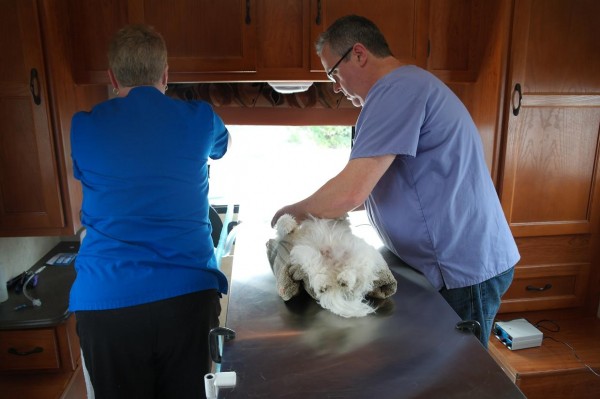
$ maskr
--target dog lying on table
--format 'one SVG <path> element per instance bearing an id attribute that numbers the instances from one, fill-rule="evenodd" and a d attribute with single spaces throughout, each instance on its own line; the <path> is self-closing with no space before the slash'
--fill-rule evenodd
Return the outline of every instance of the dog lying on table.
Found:
<path id="1" fill-rule="evenodd" d="M 275 227 L 277 232 L 276 238 L 267 242 L 268 257 L 277 281 L 278 294 L 286 301 L 299 294 L 302 287 L 324 308 L 343 317 L 361 317 L 374 312 L 375 308 L 369 304 L 367 298 L 384 299 L 395 294 L 397 283 L 381 254 L 373 247 L 352 233 L 347 217 L 336 219 L 321 219 L 310 217 L 298 224 L 292 215 L 284 214 L 278 220 Z"/>

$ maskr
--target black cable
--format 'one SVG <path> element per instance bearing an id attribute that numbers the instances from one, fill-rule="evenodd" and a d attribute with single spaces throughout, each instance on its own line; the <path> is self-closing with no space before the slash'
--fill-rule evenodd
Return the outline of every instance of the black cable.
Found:
<path id="1" fill-rule="evenodd" d="M 535 327 L 544 329 L 550 332 L 558 332 L 560 331 L 560 327 L 559 324 L 552 320 L 544 319 L 540 320 L 534 324 Z M 542 326 L 541 323 L 550 323 L 552 324 L 557 328 L 553 329 L 552 329 Z"/>
<path id="2" fill-rule="evenodd" d="M 577 360 L 579 362 L 597 377 L 600 377 L 600 373 L 596 371 L 589 365 L 582 360 L 579 356 L 574 348 L 568 343 L 564 341 L 559 340 L 551 336 L 545 336 L 544 339 L 548 338 L 551 339 L 556 342 L 563 344 L 569 348 L 570 348 L 574 356 Z"/>
<path id="3" fill-rule="evenodd" d="M 556 342 L 560 343 L 568 347 L 572 352 L 574 356 L 577 360 L 579 362 L 597 377 L 600 377 L 600 373 L 596 371 L 589 365 L 582 360 L 579 356 L 574 348 L 568 343 L 564 341 L 559 340 L 551 336 L 547 335 L 542 338 L 544 339 L 549 338 Z M 560 332 L 560 326 L 556 321 L 546 319 L 542 319 L 535 323 L 535 327 L 541 328 L 547 330 L 547 331 L 556 333 Z M 555 329 L 551 329 L 547 327 L 541 325 L 541 323 L 549 323 L 555 326 Z"/>

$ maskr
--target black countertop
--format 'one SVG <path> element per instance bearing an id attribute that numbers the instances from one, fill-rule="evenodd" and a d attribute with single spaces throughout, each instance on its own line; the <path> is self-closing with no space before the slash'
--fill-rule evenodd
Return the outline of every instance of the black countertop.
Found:
<path id="1" fill-rule="evenodd" d="M 271 232 L 263 234 L 244 221 L 236 242 L 227 321 L 226 325 L 237 333 L 235 339 L 224 343 L 220 371 L 236 371 L 238 385 L 233 389 L 221 390 L 218 398 L 287 398 L 291 399 L 330 398 L 460 398 L 492 399 L 525 398 L 473 335 L 456 329 L 459 317 L 421 274 L 404 264 L 387 250 L 381 250 L 398 282 L 397 292 L 386 305 L 375 314 L 360 318 L 345 319 L 323 309 L 308 295 L 296 297 L 286 303 L 277 294 L 274 277 L 267 261 L 265 243 Z"/>
<path id="2" fill-rule="evenodd" d="M 48 266 L 38 274 L 38 285 L 34 288 L 30 288 L 26 291 L 30 297 L 40 299 L 42 306 L 31 306 L 31 301 L 25 297 L 23 293 L 16 293 L 10 289 L 8 300 L 0 304 L 0 330 L 36 328 L 55 326 L 68 318 L 70 314 L 68 310 L 70 288 L 75 278 L 75 272 L 73 264 L 66 266 Z M 61 242 L 29 269 L 34 271 L 45 265 L 48 260 L 58 253 L 77 253 L 79 246 L 79 242 Z M 24 304 L 28 306 L 15 310 L 19 306 Z"/>

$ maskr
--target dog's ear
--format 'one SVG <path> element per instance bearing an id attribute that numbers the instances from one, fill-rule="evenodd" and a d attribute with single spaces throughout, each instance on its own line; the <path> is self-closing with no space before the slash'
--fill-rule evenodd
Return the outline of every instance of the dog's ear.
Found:
<path id="1" fill-rule="evenodd" d="M 293 216 L 289 214 L 283 214 L 277 221 L 275 227 L 277 231 L 277 237 L 282 238 L 293 232 L 297 228 L 298 224 Z"/>

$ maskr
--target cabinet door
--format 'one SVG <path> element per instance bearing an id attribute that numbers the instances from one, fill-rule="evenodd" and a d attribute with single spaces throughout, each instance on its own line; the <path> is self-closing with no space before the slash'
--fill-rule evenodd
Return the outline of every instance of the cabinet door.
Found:
<path id="1" fill-rule="evenodd" d="M 363 16 L 373 21 L 383 33 L 394 56 L 403 62 L 425 67 L 427 52 L 427 15 L 428 9 L 427 0 L 311 0 L 311 40 L 314 45 L 320 34 L 324 31 L 337 19 L 345 15 L 354 14 Z M 311 71 L 324 71 L 320 59 L 316 54 L 313 46 L 311 57 Z"/>
<path id="2" fill-rule="evenodd" d="M 49 115 L 49 109 L 36 0 L 7 0 L 0 3 L 0 24 L 2 32 L 0 36 L 0 52 L 3 56 L 0 65 L 0 119 L 2 126 L 0 130 L 0 235 L 9 235 L 16 229 L 31 229 L 64 226 L 64 221 L 59 186 L 59 182 Z"/>
<path id="3" fill-rule="evenodd" d="M 69 22 L 73 72 L 73 77 L 76 83 L 93 83 L 110 84 L 107 73 L 108 67 L 107 52 L 110 39 L 119 29 L 128 24 L 128 12 L 127 3 L 121 0 L 68 0 L 68 13 L 67 17 Z"/>
<path id="4" fill-rule="evenodd" d="M 69 20 L 72 33 L 71 37 L 73 52 L 74 76 L 77 83 L 110 83 L 106 74 L 108 67 L 106 53 L 110 39 L 116 31 L 127 24 L 144 23 L 152 26 L 163 35 L 167 45 L 170 81 L 178 82 L 201 81 L 203 73 L 236 72 L 244 73 L 256 71 L 256 0 L 126 0 L 69 0 Z"/>
<path id="5" fill-rule="evenodd" d="M 598 304 L 600 263 L 598 248 L 600 228 L 600 73 L 600 25 L 597 17 L 600 13 L 600 2 L 593 0 L 516 0 L 514 10 L 505 123 L 507 127 L 501 197 L 503 208 L 521 252 L 521 260 L 515 272 L 515 287 L 534 276 L 545 285 L 527 292 L 528 296 L 502 306 L 501 311 L 531 310 L 534 301 L 548 308 L 572 306 L 583 303 L 595 314 Z M 555 301 L 569 295 L 574 303 L 568 304 Z M 561 277 L 552 276 L 561 270 Z"/>
<path id="6" fill-rule="evenodd" d="M 309 17 L 309 0 L 257 0 L 257 7 L 258 16 L 257 41 L 258 51 L 257 68 L 261 74 L 267 74 L 272 79 L 285 79 L 296 74 L 301 74 L 309 71 L 310 52 L 312 48 L 310 41 L 309 28 L 310 24 Z"/>
<path id="7" fill-rule="evenodd" d="M 255 1 L 247 0 L 172 0 L 168 1 L 150 0 L 129 0 L 129 23 L 145 23 L 155 27 L 164 37 L 167 44 L 170 81 L 188 82 L 193 75 L 205 72 L 256 72 L 255 48 L 256 12 Z"/>
<path id="8" fill-rule="evenodd" d="M 519 236 L 591 233 L 599 202 L 598 177 L 600 108 L 600 27 L 597 17 L 600 13 L 600 3 L 593 0 L 520 0 L 515 3 L 509 84 L 512 91 L 507 118 L 508 126 L 502 196 L 504 208 L 514 233 Z"/>

